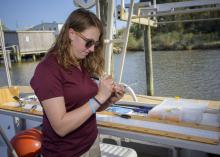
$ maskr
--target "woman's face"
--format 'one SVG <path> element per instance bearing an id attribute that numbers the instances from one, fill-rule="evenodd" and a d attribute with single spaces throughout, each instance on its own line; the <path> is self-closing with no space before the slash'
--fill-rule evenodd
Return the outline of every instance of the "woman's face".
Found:
<path id="1" fill-rule="evenodd" d="M 93 27 L 90 27 L 84 31 L 82 32 L 78 32 L 74 31 L 71 27 L 69 30 L 69 37 L 71 41 L 72 51 L 70 52 L 74 53 L 70 55 L 73 56 L 77 59 L 84 59 L 88 54 L 93 52 L 95 51 L 95 47 L 97 46 L 99 41 L 100 33 L 98 28 L 91 26 Z"/>

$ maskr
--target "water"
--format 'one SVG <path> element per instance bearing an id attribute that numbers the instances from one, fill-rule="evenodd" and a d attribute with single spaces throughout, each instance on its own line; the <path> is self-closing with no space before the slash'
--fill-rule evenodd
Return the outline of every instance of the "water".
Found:
<path id="1" fill-rule="evenodd" d="M 200 50 L 196 51 L 153 51 L 153 61 L 154 83 L 155 96 L 178 96 L 186 98 L 208 99 L 215 100 L 220 100 L 220 50 Z M 146 94 L 146 87 L 145 56 L 143 52 L 138 52 L 134 53 L 127 53 L 123 75 L 122 81 L 128 84 L 133 88 L 136 93 L 141 94 Z M 120 59 L 120 55 L 115 55 L 115 64 L 114 68 L 116 73 L 116 78 L 118 75 L 118 70 Z"/>
<path id="2" fill-rule="evenodd" d="M 220 50 L 199 50 L 197 51 L 153 51 L 154 83 L 155 96 L 178 96 L 186 98 L 203 99 L 220 100 Z M 129 52 L 126 57 L 125 64 L 122 81 L 131 86 L 137 94 L 146 94 L 146 89 L 145 56 L 143 52 Z M 15 85 L 29 85 L 29 82 L 33 74 L 35 68 L 39 61 L 35 62 L 29 62 L 31 61 L 22 63 L 18 64 L 13 64 L 13 68 L 11 72 L 12 84 Z M 0 86 L 7 85 L 7 82 L 4 65 L 2 63 L 0 66 Z M 118 74 L 120 58 L 120 55 L 114 55 L 114 59 L 115 79 L 118 80 Z"/>
<path id="3" fill-rule="evenodd" d="M 16 63 L 12 64 L 12 70 L 10 72 L 11 79 L 12 83 L 12 85 L 29 85 L 29 82 L 39 61 L 35 62 L 28 61 L 26 62 L 20 63 Z M 7 79 L 4 64 L 1 64 L 0 67 L 0 86 L 4 86 L 7 85 Z"/>
<path id="4" fill-rule="evenodd" d="M 203 50 L 198 51 L 157 51 L 153 52 L 154 81 L 155 95 L 160 96 L 180 96 L 186 98 L 208 99 L 215 100 L 220 100 L 220 50 Z M 124 70 L 122 81 L 131 86 L 137 94 L 146 94 L 145 60 L 145 56 L 143 52 L 131 52 L 127 53 Z M 29 85 L 29 82 L 39 61 L 35 62 L 29 61 L 18 64 L 14 64 L 11 72 L 12 84 L 15 85 Z M 157 156 L 169 156 L 169 150 L 164 148 L 143 145 L 136 143 L 122 143 L 123 146 L 134 148 L 138 152 L 138 156 Z M 4 65 L 0 63 L 0 86 L 7 86 L 7 82 Z M 115 78 L 117 81 L 120 59 L 120 55 L 114 55 L 114 60 Z M 10 122 L 14 122 L 5 115 L 1 115 L 0 119 L 6 126 L 7 129 Z M 3 156 L 7 156 L 7 150 L 0 138 L 0 152 L 4 153 Z M 29 128 L 39 125 L 31 121 L 27 121 Z M 9 137 L 13 137 L 15 133 L 9 133 L 9 130 L 7 130 Z"/>

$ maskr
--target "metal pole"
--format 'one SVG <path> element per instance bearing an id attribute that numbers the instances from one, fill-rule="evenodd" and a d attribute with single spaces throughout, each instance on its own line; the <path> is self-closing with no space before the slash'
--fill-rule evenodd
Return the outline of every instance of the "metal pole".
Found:
<path id="1" fill-rule="evenodd" d="M 8 62 L 7 57 L 5 46 L 4 35 L 2 25 L 1 19 L 0 21 L 0 39 L 4 57 L 4 61 L 6 70 L 8 85 L 10 87 L 12 86 L 11 79 L 9 71 L 9 66 Z M 22 129 L 25 128 L 25 120 L 17 117 L 15 117 L 13 118 L 14 122 L 15 130 L 16 132 L 21 130 L 21 127 Z M 13 153 L 14 157 L 17 157 L 15 153 L 15 156 L 13 151 L 12 150 L 12 155 Z"/>
<path id="2" fill-rule="evenodd" d="M 155 10 L 157 9 L 157 7 L 156 0 L 153 0 L 153 5 Z M 157 20 L 156 17 L 153 17 L 154 20 Z M 157 14 L 156 13 L 154 10 L 153 14 Z"/>
<path id="3" fill-rule="evenodd" d="M 0 127 L 0 134 L 2 137 L 2 138 L 6 144 L 10 152 L 13 156 L 14 157 L 18 157 L 17 153 L 16 152 L 9 141 L 3 130 L 1 126 Z"/>
<path id="4" fill-rule="evenodd" d="M 216 18 L 209 18 L 203 19 L 205 18 L 199 19 L 190 19 L 186 20 L 188 19 L 184 20 L 177 20 L 171 21 L 157 22 L 158 25 L 162 24 L 166 24 L 181 23 L 194 22 L 209 21 L 220 20 L 220 18 L 218 17 Z"/>
<path id="5" fill-rule="evenodd" d="M 11 79 L 9 71 L 9 66 L 7 57 L 5 45 L 4 36 L 2 25 L 1 18 L 0 20 L 0 40 L 3 53 L 4 61 L 6 72 L 8 85 L 9 87 L 12 86 Z"/>
<path id="6" fill-rule="evenodd" d="M 155 14 L 151 14 L 143 16 L 140 17 L 145 18 L 152 17 L 163 16 L 167 16 L 180 14 L 184 15 L 182 14 L 198 13 L 200 12 L 213 11 L 211 12 L 215 11 L 220 10 L 220 7 L 217 6 L 215 7 L 199 8 L 197 9 L 187 9 L 183 10 L 185 9 L 179 10 L 170 11 L 168 12 L 169 11 L 163 12 L 158 12 Z"/>
<path id="7" fill-rule="evenodd" d="M 119 77 L 118 83 L 121 83 L 123 70 L 125 59 L 127 48 L 127 44 L 129 36 L 131 22 L 131 18 L 133 13 L 134 0 L 131 0 L 130 4 L 129 15 L 127 23 L 127 26 L 125 36 L 125 40 L 123 46 L 121 60 L 120 64 Z"/>
<path id="8" fill-rule="evenodd" d="M 113 35 L 113 26 L 114 10 L 114 0 L 109 0 L 108 7 L 107 24 L 106 30 L 108 30 L 106 34 L 106 39 L 110 41 L 112 41 Z M 108 74 L 112 73 L 111 72 L 111 63 L 112 53 L 112 49 L 113 45 L 112 42 L 108 42 L 106 45 L 105 56 L 105 72 Z"/>
<path id="9" fill-rule="evenodd" d="M 100 5 L 99 0 L 96 0 L 96 14 L 99 19 L 101 19 L 100 16 Z"/>

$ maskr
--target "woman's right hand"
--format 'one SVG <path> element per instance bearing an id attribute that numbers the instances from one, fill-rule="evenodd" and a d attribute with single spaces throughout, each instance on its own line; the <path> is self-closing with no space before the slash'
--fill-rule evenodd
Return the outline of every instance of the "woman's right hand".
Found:
<path id="1" fill-rule="evenodd" d="M 100 79 L 98 92 L 96 96 L 95 95 L 96 99 L 97 99 L 101 102 L 99 103 L 104 103 L 111 95 L 114 89 L 114 82 L 111 75 L 109 75 Z"/>

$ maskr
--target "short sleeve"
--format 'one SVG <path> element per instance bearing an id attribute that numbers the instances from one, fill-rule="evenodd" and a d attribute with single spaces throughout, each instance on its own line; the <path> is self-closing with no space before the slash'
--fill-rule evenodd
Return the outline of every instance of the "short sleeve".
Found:
<path id="1" fill-rule="evenodd" d="M 31 86 L 34 90 L 36 95 L 40 101 L 56 97 L 64 96 L 63 95 L 62 77 L 59 71 L 59 69 L 57 65 L 44 64 L 40 63 L 37 67 L 33 76 L 30 82 Z"/>

